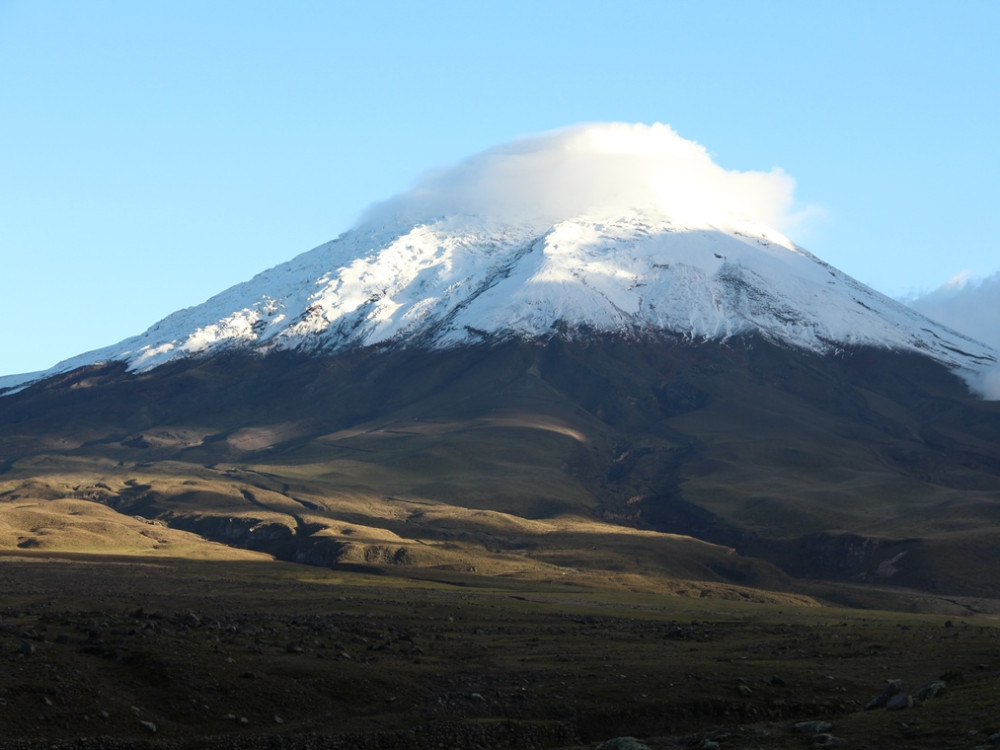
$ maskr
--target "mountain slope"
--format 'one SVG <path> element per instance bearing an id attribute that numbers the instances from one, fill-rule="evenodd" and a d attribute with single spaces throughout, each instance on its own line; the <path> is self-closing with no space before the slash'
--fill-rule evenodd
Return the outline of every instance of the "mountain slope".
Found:
<path id="1" fill-rule="evenodd" d="M 901 584 L 941 593 L 997 596 L 996 521 L 1000 511 L 1000 407 L 973 398 L 945 367 L 922 356 L 863 347 L 834 357 L 772 344 L 758 337 L 719 342 L 643 341 L 608 335 L 585 340 L 495 344 L 446 349 L 359 350 L 320 357 L 288 352 L 263 356 L 235 353 L 174 362 L 144 373 L 128 373 L 122 364 L 87 368 L 0 399 L 0 445 L 8 459 L 0 478 L 0 499 L 77 495 L 181 529 L 291 559 L 322 564 L 360 562 L 544 576 L 616 571 L 733 582 L 767 588 L 794 588 L 794 577 Z"/>

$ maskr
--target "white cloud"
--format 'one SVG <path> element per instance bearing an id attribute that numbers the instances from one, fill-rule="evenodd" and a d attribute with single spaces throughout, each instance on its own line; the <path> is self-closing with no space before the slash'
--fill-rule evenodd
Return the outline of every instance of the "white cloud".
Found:
<path id="1" fill-rule="evenodd" d="M 968 272 L 962 272 L 934 291 L 902 300 L 909 306 L 930 318 L 951 328 L 1000 350 L 1000 271 L 981 279 L 972 278 Z M 1000 400 L 1000 367 L 984 374 L 972 385 L 987 398 Z"/>
<path id="2" fill-rule="evenodd" d="M 995 368 L 981 374 L 973 385 L 976 391 L 987 400 L 1000 400 L 1000 368 Z"/>
<path id="3" fill-rule="evenodd" d="M 418 222 L 455 214 L 473 215 L 501 222 L 551 223 L 581 215 L 604 218 L 635 209 L 659 210 L 679 221 L 753 220 L 783 230 L 803 215 L 792 213 L 794 180 L 781 170 L 743 172 L 727 170 L 714 163 L 704 147 L 677 135 L 668 125 L 612 124 L 582 125 L 526 138 L 480 153 L 452 167 L 425 175 L 412 190 L 370 208 L 361 223 L 383 223 L 399 220 Z"/>
<path id="4" fill-rule="evenodd" d="M 962 272 L 934 291 L 904 300 L 910 306 L 928 317 L 1000 350 L 1000 271 L 984 278 L 974 279 L 966 272 Z"/>

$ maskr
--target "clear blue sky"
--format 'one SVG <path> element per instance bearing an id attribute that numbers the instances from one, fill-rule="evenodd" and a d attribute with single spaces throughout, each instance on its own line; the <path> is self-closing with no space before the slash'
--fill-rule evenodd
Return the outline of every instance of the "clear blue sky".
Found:
<path id="1" fill-rule="evenodd" d="M 265 2 L 214 0 L 0 0 L 0 290 L 3 300 L 0 375 L 42 369 L 61 359 L 138 333 L 168 313 L 193 304 L 343 232 L 366 206 L 407 188 L 422 173 L 522 135 L 592 121 L 663 122 L 708 148 L 722 167 L 739 170 L 782 168 L 796 180 L 798 203 L 822 208 L 792 238 L 832 264 L 891 296 L 936 287 L 963 270 L 984 276 L 1000 269 L 995 231 L 1000 167 L 1000 2 L 763 2 L 574 1 L 492 2 Z"/>

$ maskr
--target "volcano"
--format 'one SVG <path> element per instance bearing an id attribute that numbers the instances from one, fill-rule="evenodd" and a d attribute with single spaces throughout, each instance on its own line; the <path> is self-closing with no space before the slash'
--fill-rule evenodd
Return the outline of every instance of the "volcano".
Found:
<path id="1" fill-rule="evenodd" d="M 97 506 L 123 517 L 304 563 L 463 571 L 487 575 L 672 577 L 788 590 L 815 578 L 853 585 L 893 585 L 943 594 L 1000 597 L 1000 404 L 979 398 L 976 385 L 997 365 L 997 352 L 888 299 L 810 254 L 760 219 L 787 210 L 790 187 L 783 173 L 731 173 L 714 166 L 704 150 L 664 126 L 586 126 L 528 139 L 480 155 L 371 210 L 353 230 L 113 346 L 72 358 L 44 373 L 0 378 L 0 509 L 7 508 L 0 544 L 25 549 L 105 542 L 57 509 Z M 146 533 L 150 549 L 169 549 L 173 541 Z"/>

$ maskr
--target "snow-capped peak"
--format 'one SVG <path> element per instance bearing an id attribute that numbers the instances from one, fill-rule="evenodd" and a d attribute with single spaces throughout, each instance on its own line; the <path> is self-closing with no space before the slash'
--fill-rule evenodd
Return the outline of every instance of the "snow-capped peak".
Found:
<path id="1" fill-rule="evenodd" d="M 174 313 L 135 338 L 60 363 L 46 375 L 105 360 L 125 360 L 133 370 L 146 370 L 176 358 L 240 347 L 262 352 L 283 349 L 326 351 L 373 345 L 447 347 L 482 341 L 605 332 L 628 336 L 669 335 L 694 339 L 722 339 L 752 332 L 792 346 L 823 352 L 863 345 L 917 351 L 944 363 L 971 379 L 997 363 L 994 350 L 932 322 L 823 263 L 759 219 L 780 219 L 790 206 L 791 182 L 783 173 L 735 173 L 716 167 L 702 147 L 678 137 L 670 128 L 611 125 L 565 130 L 487 152 L 445 172 L 430 175 L 415 189 L 370 210 L 356 229 L 217 295 L 201 305 Z"/>

